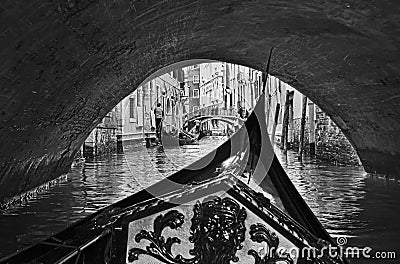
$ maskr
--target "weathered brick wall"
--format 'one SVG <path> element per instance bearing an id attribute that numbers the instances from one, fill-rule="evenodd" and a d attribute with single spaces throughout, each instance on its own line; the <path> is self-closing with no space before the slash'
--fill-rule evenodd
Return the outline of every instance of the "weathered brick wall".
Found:
<path id="1" fill-rule="evenodd" d="M 351 144 L 337 125 L 333 122 L 329 116 L 316 106 L 316 158 L 336 164 L 352 165 L 356 166 L 361 165 L 359 157 Z M 293 142 L 290 142 L 290 146 L 294 151 L 298 151 L 300 138 L 300 127 L 301 119 L 299 118 L 293 120 Z M 308 117 L 306 119 L 304 137 L 304 154 L 310 154 L 309 135 L 310 134 L 309 127 L 309 122 Z"/>
<path id="2" fill-rule="evenodd" d="M 114 108 L 111 112 L 109 112 L 105 118 L 103 118 L 102 122 L 93 130 L 88 138 L 85 142 L 83 154 L 85 157 L 90 158 L 96 156 L 100 156 L 107 153 L 111 153 L 117 151 L 117 139 L 116 132 L 118 124 L 118 120 L 116 112 Z"/>
<path id="3" fill-rule="evenodd" d="M 97 150 L 97 155 L 99 156 L 107 153 L 111 153 L 116 151 L 117 147 L 117 141 L 116 134 L 113 130 L 98 129 L 98 133 Z"/>
<path id="4" fill-rule="evenodd" d="M 316 157 L 322 160 L 331 162 L 336 164 L 355 165 L 360 165 L 361 163 L 357 154 L 353 147 L 338 126 L 333 122 L 329 116 L 316 106 Z"/>

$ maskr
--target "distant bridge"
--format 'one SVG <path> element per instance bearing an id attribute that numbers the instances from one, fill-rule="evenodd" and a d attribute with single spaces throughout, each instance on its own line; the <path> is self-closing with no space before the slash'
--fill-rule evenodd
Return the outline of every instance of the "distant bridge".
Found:
<path id="1" fill-rule="evenodd" d="M 210 106 L 199 109 L 199 110 L 187 114 L 188 119 L 183 123 L 183 128 L 189 131 L 193 129 L 195 125 L 197 120 L 203 123 L 212 120 L 216 120 L 224 122 L 232 126 L 243 125 L 244 120 L 240 118 L 236 115 L 236 109 L 226 109 Z"/>

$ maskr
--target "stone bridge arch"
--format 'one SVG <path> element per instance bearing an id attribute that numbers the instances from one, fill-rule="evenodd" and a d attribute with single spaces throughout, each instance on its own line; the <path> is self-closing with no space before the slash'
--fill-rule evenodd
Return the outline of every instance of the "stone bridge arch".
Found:
<path id="1" fill-rule="evenodd" d="M 52 1 L 30 0 L 3 0 L 0 6 L 0 200 L 27 190 L 67 172 L 75 153 L 89 133 L 107 112 L 148 77 L 165 66 L 190 59 L 211 59 L 240 64 L 260 70 L 264 70 L 270 47 L 275 48 L 272 60 L 271 73 L 300 91 L 321 107 L 339 126 L 355 147 L 367 172 L 400 174 L 400 89 L 400 31 L 398 16 L 400 5 L 399 1 L 383 0 L 376 2 L 357 0 L 296 1 L 212 0 L 164 0 L 123 0 L 119 1 L 101 0 L 62 0 Z"/>
<path id="2" fill-rule="evenodd" d="M 231 116 L 216 116 L 208 115 L 206 116 L 200 116 L 194 117 L 190 119 L 185 121 L 183 125 L 184 129 L 186 127 L 188 131 L 191 131 L 193 129 L 196 120 L 199 120 L 201 123 L 213 120 L 217 120 L 233 126 L 240 124 L 238 123 L 239 119 L 237 117 Z M 243 122 L 244 121 L 240 122 L 243 123 Z"/>

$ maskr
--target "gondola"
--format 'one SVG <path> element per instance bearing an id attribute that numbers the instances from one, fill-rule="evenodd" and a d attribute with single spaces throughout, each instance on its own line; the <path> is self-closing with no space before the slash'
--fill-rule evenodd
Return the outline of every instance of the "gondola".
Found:
<path id="1" fill-rule="evenodd" d="M 174 135 L 174 134 L 163 131 L 161 135 L 161 142 L 163 146 L 168 147 L 180 146 L 192 144 L 197 144 L 198 142 L 198 138 L 186 132 L 182 131 Z"/>
<path id="2" fill-rule="evenodd" d="M 197 161 L 167 178 L 100 211 L 77 222 L 67 229 L 39 243 L 1 260 L 0 263 L 154 263 L 204 264 L 253 263 L 259 264 L 274 263 L 347 263 L 339 256 L 332 256 L 320 254 L 324 247 L 336 245 L 299 194 L 281 166 L 275 155 L 266 131 L 264 107 L 265 100 L 263 95 L 243 126 L 229 139 L 216 149 Z M 310 252 L 305 255 L 299 252 Z"/>

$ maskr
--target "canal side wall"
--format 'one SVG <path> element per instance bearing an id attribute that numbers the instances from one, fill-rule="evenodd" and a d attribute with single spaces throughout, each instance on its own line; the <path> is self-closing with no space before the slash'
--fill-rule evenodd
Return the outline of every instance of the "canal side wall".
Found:
<path id="1" fill-rule="evenodd" d="M 360 166 L 361 163 L 356 152 L 348 140 L 337 125 L 323 112 L 320 109 L 316 111 L 316 130 L 315 128 L 316 140 L 315 157 L 320 160 L 336 164 L 355 166 Z M 300 128 L 301 118 L 293 120 L 293 133 L 292 139 L 289 145 L 294 151 L 298 151 L 300 135 Z M 310 133 L 308 116 L 305 123 L 304 139 L 304 154 L 310 155 L 310 150 L 309 138 Z"/>
<path id="2" fill-rule="evenodd" d="M 293 120 L 293 135 L 292 148 L 296 151 L 298 151 L 300 143 L 300 134 L 301 118 L 298 118 Z M 306 144 L 311 141 L 309 141 L 310 130 L 309 127 L 309 123 L 308 116 L 306 119 L 304 135 L 304 144 L 303 153 L 307 155 L 310 155 L 310 144 Z"/>
<path id="3" fill-rule="evenodd" d="M 349 141 L 340 129 L 327 114 L 323 112 L 320 108 L 316 107 L 316 157 L 319 159 L 337 164 L 343 164 L 347 165 L 360 166 L 361 162 L 355 150 Z"/>
<path id="4" fill-rule="evenodd" d="M 108 153 L 112 153 L 117 151 L 117 130 L 119 122 L 118 119 L 118 113 L 115 108 L 108 113 L 101 123 L 97 125 L 95 129 L 93 130 L 85 141 L 83 148 L 83 157 L 88 158 L 92 158 L 96 156 L 100 156 Z"/>
<path id="5" fill-rule="evenodd" d="M 315 150 L 315 157 L 320 160 L 340 165 L 360 166 L 361 162 L 356 151 L 339 127 L 334 122 L 326 113 L 321 110 L 318 106 L 314 105 L 315 138 L 314 146 Z M 288 148 L 298 152 L 299 147 L 302 103 L 302 96 L 299 92 L 295 91 L 293 99 L 293 108 L 290 112 L 289 116 L 288 131 Z M 308 107 L 305 125 L 304 138 L 304 155 L 311 155 L 310 128 L 310 122 L 309 109 Z M 275 141 L 278 145 L 282 145 L 280 141 L 282 126 L 282 118 L 276 130 Z M 283 115 L 283 111 L 281 111 L 281 115 Z"/>
<path id="6" fill-rule="evenodd" d="M 100 128 L 96 128 L 91 134 L 92 134 L 90 138 L 85 144 L 84 148 L 83 153 L 85 157 L 91 157 L 104 155 L 104 154 L 116 152 L 117 148 L 117 139 L 115 131 L 107 129 Z"/>

